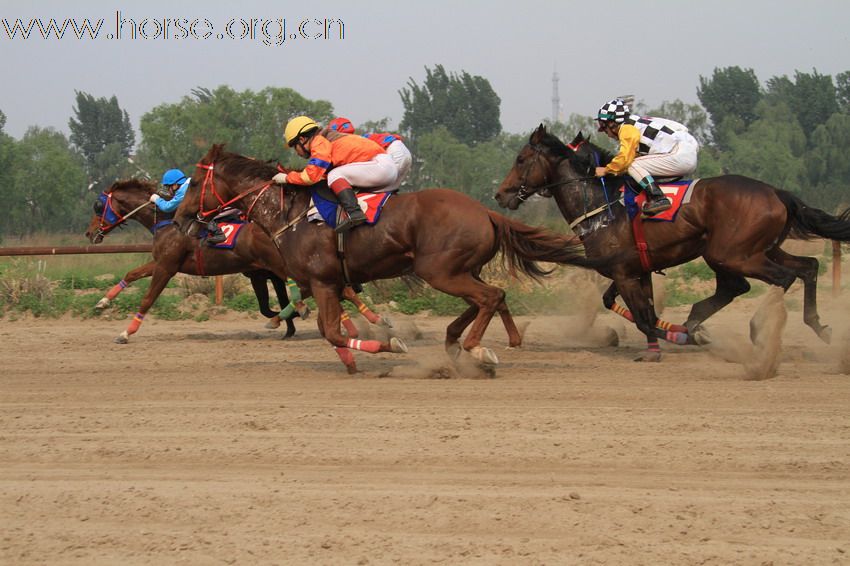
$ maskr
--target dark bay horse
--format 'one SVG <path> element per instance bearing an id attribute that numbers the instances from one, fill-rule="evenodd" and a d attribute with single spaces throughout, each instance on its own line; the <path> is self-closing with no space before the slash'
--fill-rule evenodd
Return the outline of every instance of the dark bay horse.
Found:
<path id="1" fill-rule="evenodd" d="M 152 277 L 151 285 L 142 300 L 140 308 L 128 328 L 114 340 L 118 343 L 127 343 L 129 336 L 137 332 L 145 315 L 153 305 L 171 278 L 177 273 L 202 276 L 241 273 L 259 270 L 271 272 L 284 281 L 288 278 L 285 262 L 267 234 L 258 226 L 249 223 L 244 226 L 232 249 L 214 248 L 206 245 L 199 239 L 188 237 L 177 229 L 170 216 L 162 213 L 152 204 L 145 205 L 157 188 L 155 184 L 137 179 L 114 182 L 95 203 L 95 213 L 85 234 L 93 244 L 100 243 L 106 234 L 130 218 L 137 221 L 154 233 L 153 260 L 128 272 L 118 284 L 98 303 L 97 308 L 104 308 L 129 284 L 146 277 Z M 352 301 L 370 322 L 377 323 L 382 320 L 351 292 L 346 298 Z M 285 337 L 293 336 L 295 330 L 292 317 L 288 317 Z M 356 333 L 356 327 L 348 320 L 347 331 Z M 287 297 L 282 304 L 282 309 L 290 301 Z"/>
<path id="2" fill-rule="evenodd" d="M 671 338 L 667 331 L 659 329 L 652 299 L 651 272 L 685 263 L 701 256 L 716 273 L 716 289 L 713 295 L 693 305 L 683 329 L 690 343 L 699 338 L 696 331 L 701 323 L 751 287 L 746 278 L 755 278 L 787 290 L 797 277 L 804 283 L 804 320 L 824 341 L 829 342 L 832 330 L 820 324 L 816 301 L 818 262 L 816 258 L 790 255 L 779 247 L 787 237 L 802 239 L 817 237 L 850 242 L 850 208 L 836 217 L 808 206 L 791 193 L 747 177 L 731 175 L 702 179 L 695 183 L 690 202 L 683 205 L 673 222 L 642 222 L 651 264 L 648 269 L 643 263 L 637 250 L 631 224 L 609 177 L 606 189 L 594 175 L 594 168 L 610 161 L 612 155 L 583 138 L 581 133 L 567 146 L 540 125 L 532 134 L 495 194 L 496 201 L 503 207 L 515 209 L 526 199 L 541 189 L 550 192 L 566 222 L 579 233 L 590 257 L 598 257 L 616 250 L 626 252 L 621 261 L 597 270 L 614 281 L 603 297 L 606 307 L 616 311 L 615 297 L 621 294 L 630 312 L 621 313 L 633 318 L 640 331 L 646 335 L 649 347 L 641 359 L 659 361 L 658 337 Z"/>
<path id="3" fill-rule="evenodd" d="M 549 273 L 534 262 L 542 261 L 573 265 L 595 265 L 584 256 L 578 240 L 522 224 L 490 210 L 464 194 L 446 189 L 431 189 L 412 193 L 395 195 L 389 198 L 376 225 L 359 227 L 347 235 L 344 248 L 348 281 L 357 283 L 414 274 L 439 291 L 465 299 L 470 307 L 447 327 L 445 347 L 452 356 L 460 354 L 459 340 L 466 327 L 473 325 L 461 347 L 481 363 L 493 365 L 498 361 L 494 353 L 479 343 L 494 313 L 508 314 L 504 291 L 483 281 L 480 276 L 482 269 L 500 250 L 507 265 L 513 270 L 535 277 Z M 221 145 L 214 145 L 198 165 L 186 196 L 174 219 L 186 230 L 199 211 L 214 209 L 221 202 L 242 199 L 241 207 L 251 211 L 249 218 L 266 229 L 282 250 L 293 250 L 287 261 L 292 278 L 311 290 L 319 306 L 318 322 L 321 333 L 334 347 L 350 374 L 358 371 L 350 349 L 372 352 L 406 352 L 406 346 L 398 339 L 388 343 L 348 339 L 339 332 L 340 295 L 345 279 L 334 232 L 324 224 L 305 220 L 311 204 L 309 188 L 289 185 L 270 190 L 261 189 L 279 170 L 264 162 L 225 152 Z"/>

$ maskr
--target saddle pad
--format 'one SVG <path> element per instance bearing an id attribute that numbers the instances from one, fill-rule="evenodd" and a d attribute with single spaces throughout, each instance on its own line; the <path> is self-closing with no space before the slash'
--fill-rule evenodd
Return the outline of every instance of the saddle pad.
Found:
<path id="1" fill-rule="evenodd" d="M 670 209 L 654 216 L 642 218 L 645 221 L 674 221 L 683 204 L 689 202 L 693 187 L 697 183 L 699 179 L 692 180 L 684 180 L 668 183 L 662 183 L 658 186 L 671 201 L 672 205 Z M 630 219 L 634 218 L 640 211 L 646 199 L 646 194 L 642 191 L 637 195 L 631 190 L 624 190 L 624 200 Z"/>
<path id="2" fill-rule="evenodd" d="M 222 231 L 226 235 L 226 240 L 220 243 L 212 245 L 210 247 L 222 249 L 233 249 L 237 242 L 237 238 L 242 229 L 246 226 L 246 223 L 240 222 L 218 222 L 217 224 Z"/>
<path id="3" fill-rule="evenodd" d="M 393 193 L 391 192 L 383 193 L 358 193 L 357 196 L 360 207 L 364 212 L 367 218 L 367 224 L 374 224 L 378 221 L 382 207 Z M 338 203 L 334 200 L 325 199 L 318 191 L 312 191 L 312 197 L 313 203 L 322 220 L 334 229 L 337 224 L 337 213 Z M 311 210 L 307 217 L 314 218 Z"/>

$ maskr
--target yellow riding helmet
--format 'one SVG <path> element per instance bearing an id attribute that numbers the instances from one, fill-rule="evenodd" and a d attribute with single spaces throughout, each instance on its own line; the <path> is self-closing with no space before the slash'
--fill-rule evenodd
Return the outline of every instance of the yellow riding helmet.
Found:
<path id="1" fill-rule="evenodd" d="M 309 133 L 311 131 L 319 128 L 318 124 L 311 118 L 306 116 L 299 116 L 289 120 L 285 128 L 284 136 L 287 146 L 292 147 L 299 136 Z"/>

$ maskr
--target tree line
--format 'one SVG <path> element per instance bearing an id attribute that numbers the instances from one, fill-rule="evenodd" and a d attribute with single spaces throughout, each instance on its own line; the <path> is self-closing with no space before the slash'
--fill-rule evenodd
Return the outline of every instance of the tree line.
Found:
<path id="1" fill-rule="evenodd" d="M 304 165 L 282 142 L 282 127 L 291 116 L 306 114 L 323 123 L 334 117 L 336 111 L 329 101 L 307 99 L 291 88 L 271 87 L 256 91 L 220 87 L 191 89 L 178 103 L 158 105 L 141 117 L 139 144 L 126 111 L 122 110 L 115 96 L 107 99 L 77 91 L 69 125 L 70 137 L 50 128 L 31 127 L 20 140 L 4 133 L 6 117 L 0 110 L 0 186 L 6 196 L 7 209 L 0 226 L 0 238 L 26 235 L 35 232 L 80 232 L 87 222 L 96 196 L 116 179 L 142 175 L 158 181 L 163 171 L 176 166 L 189 173 L 211 144 L 224 142 L 231 151 L 292 166 Z M 699 76 L 698 105 L 672 100 L 650 109 L 636 97 L 635 113 L 667 117 L 686 124 L 702 144 L 698 177 L 732 173 L 750 176 L 799 194 L 808 204 L 831 211 L 850 204 L 850 164 L 843 151 L 850 134 L 850 70 L 833 76 L 797 71 L 793 77 L 775 76 L 762 83 L 753 70 L 735 66 L 715 69 L 710 77 Z M 505 175 L 528 134 L 503 132 L 500 120 L 500 100 L 487 79 L 464 72 L 453 73 L 438 65 L 427 69 L 421 84 L 412 78 L 398 91 L 405 111 L 399 127 L 414 155 L 414 166 L 404 191 L 440 185 L 460 190 L 492 207 L 494 189 Z M 568 142 L 580 129 L 602 145 L 612 142 L 596 134 L 594 116 L 572 115 L 562 122 L 545 122 L 550 130 Z M 541 199 L 520 212 L 528 222 L 559 224 L 553 204 Z M 388 118 L 362 122 L 351 116 L 360 131 L 386 131 Z M 538 124 L 528 124 L 529 132 Z"/>

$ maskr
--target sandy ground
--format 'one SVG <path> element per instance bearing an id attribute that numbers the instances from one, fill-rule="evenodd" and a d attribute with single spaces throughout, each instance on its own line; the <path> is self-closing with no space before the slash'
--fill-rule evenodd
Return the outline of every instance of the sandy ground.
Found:
<path id="1" fill-rule="evenodd" d="M 111 343 L 127 322 L 98 320 L 0 321 L 0 563 L 7 564 L 725 564 L 849 564 L 850 555 L 850 376 L 841 372 L 847 333 L 839 328 L 832 346 L 820 343 L 793 309 L 783 332 L 777 377 L 752 381 L 743 365 L 721 360 L 703 348 L 666 346 L 662 364 L 632 362 L 643 348 L 641 336 L 610 314 L 599 315 L 590 330 L 580 328 L 582 317 L 519 317 L 528 325 L 522 350 L 505 350 L 506 338 L 496 321 L 485 338 L 501 359 L 495 379 L 460 376 L 438 370 L 447 360 L 441 346 L 447 318 L 395 319 L 410 345 L 409 354 L 356 354 L 362 373 L 349 377 L 311 321 L 300 324 L 296 337 L 284 343 L 258 320 L 239 315 L 201 323 L 148 320 L 126 346 Z M 738 301 L 711 324 L 714 335 L 748 347 L 747 324 L 760 302 Z M 848 319 L 838 302 L 823 301 L 822 313 L 834 325 Z M 619 347 L 595 345 L 596 335 L 617 332 Z M 681 323 L 686 310 L 667 310 L 664 317 Z"/>

